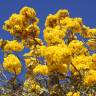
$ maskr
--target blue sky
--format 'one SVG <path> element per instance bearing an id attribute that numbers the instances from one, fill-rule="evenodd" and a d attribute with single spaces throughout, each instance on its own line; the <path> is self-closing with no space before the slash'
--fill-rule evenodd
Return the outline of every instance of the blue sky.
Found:
<path id="1" fill-rule="evenodd" d="M 42 39 L 43 35 L 44 23 L 47 15 L 51 13 L 55 13 L 57 10 L 62 9 L 68 9 L 72 17 L 82 17 L 85 25 L 87 25 L 91 27 L 96 27 L 96 0 L 0 0 L 0 38 L 7 39 L 11 40 L 12 38 L 12 36 L 7 32 L 3 30 L 2 31 L 2 26 L 5 20 L 6 20 L 10 17 L 12 13 L 18 13 L 21 8 L 25 6 L 33 7 L 36 11 L 37 13 L 37 17 L 39 17 L 40 21 L 39 26 L 41 30 L 41 34 L 40 36 Z M 0 49 L 0 62 L 2 62 L 3 54 Z"/>

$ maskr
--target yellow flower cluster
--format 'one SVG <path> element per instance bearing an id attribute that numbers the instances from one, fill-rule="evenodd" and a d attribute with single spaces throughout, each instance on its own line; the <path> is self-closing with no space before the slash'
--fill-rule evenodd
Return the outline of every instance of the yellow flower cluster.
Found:
<path id="1" fill-rule="evenodd" d="M 78 75 L 78 72 L 75 70 L 77 69 L 83 76 L 83 80 L 84 82 L 83 83 L 87 86 L 94 86 L 92 85 L 96 84 L 96 54 L 95 53 L 91 56 L 80 55 L 73 58 L 72 59 L 72 64 L 77 68 L 75 69 L 71 64 L 70 70 L 73 72 L 74 75 Z"/>
<path id="2" fill-rule="evenodd" d="M 93 54 L 92 55 L 93 61 L 96 62 L 96 53 L 95 53 Z"/>
<path id="3" fill-rule="evenodd" d="M 24 59 L 25 61 L 26 67 L 29 67 L 33 65 L 34 67 L 34 62 L 36 66 L 36 58 L 31 58 L 33 57 Z"/>
<path id="4" fill-rule="evenodd" d="M 68 96 L 81 96 L 79 91 L 77 92 L 69 92 L 65 95 Z"/>
<path id="5" fill-rule="evenodd" d="M 35 17 L 36 15 L 36 13 L 34 9 L 33 8 L 25 7 L 20 10 L 20 14 L 21 14 L 25 16 L 26 16 L 26 18 L 30 19 Z"/>
<path id="6" fill-rule="evenodd" d="M 44 35 L 45 41 L 46 41 L 48 45 L 54 45 L 59 44 L 63 42 L 64 42 L 64 38 L 65 36 L 66 30 L 61 30 L 57 28 L 52 29 L 54 28 L 49 28 L 49 27 L 44 30 Z"/>
<path id="7" fill-rule="evenodd" d="M 82 24 L 82 19 L 80 18 L 73 18 L 69 17 L 69 13 L 68 10 L 61 10 L 57 11 L 57 13 L 52 15 L 51 13 L 49 16 L 47 16 L 45 23 L 44 38 L 45 40 L 48 44 L 53 43 L 58 44 L 59 41 L 60 43 L 67 34 L 69 30 L 70 32 L 71 30 L 72 35 L 74 33 L 80 32 L 81 33 L 83 22 Z M 62 38 L 61 36 L 62 33 Z"/>
<path id="8" fill-rule="evenodd" d="M 44 57 L 44 56 L 47 46 L 43 45 L 41 47 L 40 45 L 38 49 L 37 50 L 37 51 L 39 55 L 40 56 Z"/>
<path id="9" fill-rule="evenodd" d="M 57 16 L 55 16 L 51 14 L 48 16 L 47 16 L 45 24 L 45 27 L 51 27 L 52 28 L 56 26 L 57 24 L 58 26 L 58 23 Z"/>
<path id="10" fill-rule="evenodd" d="M 62 46 L 57 45 L 59 46 L 49 46 L 45 48 L 47 49 L 44 48 L 42 56 L 43 55 L 44 56 L 48 65 L 59 64 L 61 64 L 68 63 L 70 59 L 71 53 L 70 49 L 66 46 L 67 47 L 60 45 Z M 42 50 L 41 49 L 41 51 L 42 51 Z M 44 53 L 44 51 L 45 51 L 45 52 Z"/>
<path id="11" fill-rule="evenodd" d="M 68 71 L 67 66 L 67 64 L 56 64 L 58 65 L 52 64 L 54 65 L 47 65 L 49 70 L 50 75 L 52 72 L 66 73 Z"/>
<path id="12" fill-rule="evenodd" d="M 91 93 L 89 93 L 88 96 L 95 96 Z"/>
<path id="13" fill-rule="evenodd" d="M 46 19 L 45 26 L 45 27 L 49 27 L 53 28 L 57 26 L 60 22 L 59 23 L 60 18 L 61 20 L 64 19 L 64 18 L 69 16 L 69 14 L 68 10 L 64 9 L 65 10 L 61 10 L 57 11 L 57 13 L 53 15 L 51 14 L 48 15 Z"/>
<path id="14" fill-rule="evenodd" d="M 96 85 L 96 53 L 95 53 L 91 55 L 89 51 L 90 49 L 95 51 L 96 47 L 96 28 L 90 28 L 84 25 L 82 19 L 83 18 L 71 18 L 69 14 L 68 10 L 62 10 L 62 9 L 58 11 L 54 14 L 49 14 L 46 19 L 45 24 L 45 28 L 43 32 L 44 34 L 44 41 L 46 42 L 45 46 L 42 42 L 38 37 L 40 33 L 40 30 L 38 26 L 39 19 L 36 17 L 36 13 L 34 9 L 26 6 L 20 10 L 18 14 L 16 13 L 12 14 L 10 18 L 6 20 L 3 26 L 3 29 L 7 31 L 14 36 L 15 36 L 16 40 L 11 41 L 5 40 L 0 39 L 0 48 L 4 49 L 5 54 L 6 53 L 14 51 L 22 51 L 24 47 L 24 46 L 29 48 L 30 50 L 28 53 L 24 54 L 24 58 L 27 70 L 27 74 L 26 76 L 27 80 L 24 83 L 24 88 L 28 90 L 28 93 L 34 92 L 37 93 L 37 91 L 40 95 L 41 91 L 42 91 L 40 86 L 37 82 L 33 80 L 36 74 L 40 74 L 49 76 L 49 82 L 48 84 L 51 84 L 51 79 L 49 75 L 53 76 L 54 78 L 52 79 L 55 79 L 54 73 L 58 73 L 56 74 L 57 76 L 55 82 L 54 80 L 55 85 L 51 86 L 52 89 L 47 91 L 49 91 L 49 95 L 51 95 L 51 92 L 56 93 L 56 92 L 61 92 L 61 87 L 62 86 L 58 86 L 58 80 L 63 79 L 63 80 L 70 77 L 67 76 L 68 71 L 71 71 L 72 75 L 71 74 L 70 80 L 72 80 L 73 81 L 69 83 L 73 85 L 71 85 L 71 88 L 69 84 L 64 84 L 64 86 L 67 86 L 69 91 L 67 94 L 65 93 L 66 96 L 79 96 L 82 94 L 78 91 L 73 91 L 71 90 L 76 89 L 80 90 L 84 87 L 84 92 L 86 91 L 87 87 L 91 87 L 95 85 Z M 21 63 L 18 57 L 13 54 L 9 54 L 8 56 L 4 58 L 3 66 L 5 70 L 6 70 L 17 75 L 20 74 L 22 67 Z M 85 38 L 89 38 L 88 42 L 79 41 L 76 34 L 78 33 Z M 41 62 L 38 57 L 43 57 L 43 64 L 40 64 Z M 81 80 L 81 85 L 79 84 L 79 80 Z M 57 74 L 59 73 L 65 73 L 63 74 Z M 48 85 L 49 89 L 51 87 Z M 78 78 L 78 77 L 82 77 L 83 78 Z M 91 48 L 87 48 L 88 46 Z M 56 91 L 54 89 L 57 88 Z M 94 89 L 92 89 L 93 93 Z M 66 89 L 65 92 L 67 92 Z M 87 93 L 90 94 L 90 92 Z M 17 41 L 22 41 L 20 42 Z M 33 77 L 32 75 L 33 72 Z M 59 88 L 60 87 L 60 91 Z"/>
<path id="15" fill-rule="evenodd" d="M 65 73 L 67 72 L 67 65 L 65 64 L 59 64 L 57 65 L 38 65 L 34 68 L 33 72 L 36 74 L 48 75 L 52 73 L 52 72 L 56 72 Z"/>
<path id="16" fill-rule="evenodd" d="M 6 20 L 4 26 L 3 24 L 3 29 L 9 32 L 13 35 L 17 37 L 25 39 L 26 38 L 31 35 L 31 36 L 35 38 L 36 37 L 39 35 L 40 30 L 38 26 L 37 25 L 39 21 L 37 17 L 36 16 L 35 10 L 32 8 L 29 7 L 25 7 L 21 9 L 19 14 L 13 13 L 15 14 L 12 14 L 10 18 L 8 19 L 10 20 Z"/>
<path id="17" fill-rule="evenodd" d="M 86 73 L 84 77 L 84 84 L 88 86 L 92 86 L 96 84 L 96 70 L 90 70 L 87 72 Z"/>
<path id="18" fill-rule="evenodd" d="M 24 87 L 30 92 L 37 92 L 41 90 L 41 87 L 38 85 L 40 84 L 38 84 L 34 81 L 30 79 L 26 80 L 24 83 Z"/>
<path id="19" fill-rule="evenodd" d="M 32 60 L 28 58 L 29 59 L 25 59 L 26 66 L 28 66 L 32 61 Z"/>
<path id="20" fill-rule="evenodd" d="M 70 30 L 74 33 L 81 32 L 82 23 L 82 19 L 80 18 L 74 18 L 66 17 L 65 19 L 61 20 L 60 21 L 60 25 L 61 23 L 62 27 L 68 30 Z"/>
<path id="21" fill-rule="evenodd" d="M 48 75 L 49 73 L 49 71 L 47 65 L 39 65 L 41 64 L 37 65 L 34 69 L 33 72 L 36 74 L 41 73 L 39 74 Z"/>
<path id="22" fill-rule="evenodd" d="M 4 51 L 8 51 L 6 52 L 13 51 L 22 51 L 24 47 L 23 44 L 19 43 L 17 40 L 9 41 L 7 39 L 6 45 L 4 47 Z"/>
<path id="23" fill-rule="evenodd" d="M 96 53 L 92 54 L 91 58 L 92 56 L 92 60 L 93 64 L 90 64 L 90 68 L 94 70 L 96 70 Z"/>
<path id="24" fill-rule="evenodd" d="M 5 59 L 4 57 L 3 67 L 8 71 L 14 73 L 18 75 L 21 71 L 21 67 L 22 67 L 21 63 L 18 58 L 19 57 L 17 57 L 13 54 L 9 54 Z"/>
<path id="25" fill-rule="evenodd" d="M 81 35 L 86 38 L 94 38 L 96 35 L 96 28 L 92 28 L 91 30 L 91 28 L 84 25 L 83 24 Z"/>
<path id="26" fill-rule="evenodd" d="M 64 9 L 65 10 L 59 9 L 61 10 L 58 10 L 56 14 L 58 18 L 59 19 L 61 19 L 59 20 L 66 18 L 64 17 L 69 17 L 69 13 L 68 10 Z"/>
<path id="27" fill-rule="evenodd" d="M 65 36 L 67 30 L 63 28 L 64 29 L 61 28 L 60 23 L 60 19 L 62 19 L 66 17 L 67 16 L 69 16 L 69 14 L 68 10 L 59 10 L 55 15 L 49 14 L 51 15 L 47 16 L 45 23 L 44 37 L 44 38 L 48 45 L 50 45 L 55 44 L 55 45 L 63 42 L 65 40 L 63 40 Z"/>
<path id="28" fill-rule="evenodd" d="M 42 55 L 45 59 L 47 65 L 39 65 L 35 67 L 34 72 L 35 73 L 47 74 L 45 75 L 52 73 L 50 72 L 55 72 L 66 73 L 67 71 L 67 63 L 68 65 L 70 60 L 71 62 L 71 52 L 67 46 L 67 44 L 66 46 L 63 42 L 62 44 L 60 44 L 57 46 L 47 46 L 49 47 L 44 46 L 40 46 L 38 50 L 40 54 L 41 57 Z"/>
<path id="29" fill-rule="evenodd" d="M 91 56 L 87 56 L 82 55 L 75 57 L 72 59 L 72 63 L 79 71 L 82 70 L 90 69 L 93 64 L 92 59 L 92 57 Z M 76 72 L 74 68 L 73 69 L 73 66 L 71 70 L 74 72 Z"/>
<path id="30" fill-rule="evenodd" d="M 30 37 L 26 40 L 22 40 L 22 44 L 31 50 L 33 50 L 31 49 L 36 46 L 33 45 L 38 45 L 36 47 L 39 45 L 43 45 L 43 43 L 41 39 L 39 38 L 30 38 Z M 27 41 L 27 42 L 26 43 L 26 41 Z"/>
<path id="31" fill-rule="evenodd" d="M 88 51 L 87 48 L 84 47 L 84 43 L 82 41 L 76 40 L 74 40 L 70 42 L 68 46 L 72 52 L 72 56 L 84 55 L 84 54 L 88 55 Z"/>
<path id="32" fill-rule="evenodd" d="M 83 37 L 92 38 L 96 37 L 96 28 L 94 28 L 92 29 L 84 25 L 83 23 L 82 18 L 72 18 L 69 16 L 69 13 L 68 10 L 66 10 L 64 9 L 64 10 L 59 10 L 59 11 L 58 10 L 56 14 L 50 14 L 47 17 L 45 22 L 44 39 L 47 42 L 48 45 L 56 45 L 63 42 L 64 41 L 64 37 L 66 37 L 66 35 L 69 35 L 70 37 L 74 37 L 75 36 L 75 33 L 80 33 Z M 95 47 L 93 48 L 93 46 L 95 46 L 96 45 L 95 43 L 93 44 L 93 42 L 91 42 L 91 45 L 93 44 L 93 46 L 91 46 L 93 49 L 95 48 L 96 49 Z M 83 50 L 83 52 L 86 51 L 86 48 L 81 49 Z M 77 53 L 78 53 L 78 50 Z M 62 35 L 62 36 L 61 36 Z M 71 38 L 72 39 L 72 38 Z"/>
<path id="33" fill-rule="evenodd" d="M 90 47 L 90 50 L 96 50 L 96 39 L 89 39 L 86 44 Z"/>

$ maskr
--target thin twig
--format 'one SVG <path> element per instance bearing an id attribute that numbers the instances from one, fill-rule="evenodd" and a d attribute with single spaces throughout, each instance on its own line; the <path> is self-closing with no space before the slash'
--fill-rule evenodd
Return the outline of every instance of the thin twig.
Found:
<path id="1" fill-rule="evenodd" d="M 74 64 L 71 63 L 71 64 L 74 68 L 79 74 L 80 78 L 82 77 L 81 73 L 80 72 L 74 65 Z"/>

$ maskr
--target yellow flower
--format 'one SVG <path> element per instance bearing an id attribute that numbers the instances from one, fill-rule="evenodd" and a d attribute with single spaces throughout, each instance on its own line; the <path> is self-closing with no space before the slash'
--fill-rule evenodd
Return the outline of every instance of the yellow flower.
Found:
<path id="1" fill-rule="evenodd" d="M 92 28 L 92 30 L 90 27 L 83 25 L 81 35 L 86 38 L 94 38 L 96 35 L 96 28 Z"/>
<path id="2" fill-rule="evenodd" d="M 33 70 L 33 71 L 35 74 L 39 74 L 48 75 L 49 73 L 47 65 L 40 65 L 40 64 L 36 66 Z"/>
<path id="3" fill-rule="evenodd" d="M 92 69 L 96 70 L 96 53 L 93 53 L 95 54 L 91 54 L 93 55 L 91 56 L 93 64 L 90 64 L 90 69 Z"/>
<path id="4" fill-rule="evenodd" d="M 91 50 L 96 50 L 96 39 L 89 39 L 86 44 L 88 45 Z"/>
<path id="5" fill-rule="evenodd" d="M 28 36 L 32 36 L 34 38 L 38 36 L 40 32 L 40 30 L 38 26 L 37 25 L 39 21 L 39 20 L 36 16 L 35 10 L 33 8 L 27 7 L 23 7 L 20 11 L 20 13 L 18 14 L 15 13 L 10 16 L 9 20 L 6 20 L 3 26 L 3 29 L 11 33 L 12 35 L 17 37 L 21 39 L 26 39 L 30 37 Z"/>
<path id="6" fill-rule="evenodd" d="M 25 16 L 30 19 L 35 17 L 36 15 L 36 13 L 34 9 L 26 6 L 24 7 L 20 10 L 20 14 Z"/>
<path id="7" fill-rule="evenodd" d="M 80 96 L 80 92 L 76 91 L 78 92 L 69 92 L 65 95 L 68 96 Z"/>
<path id="8" fill-rule="evenodd" d="M 76 92 L 72 95 L 75 96 L 80 96 L 80 92 Z"/>
<path id="9" fill-rule="evenodd" d="M 46 66 L 46 70 L 47 70 L 50 72 L 48 73 L 56 71 L 57 72 L 63 73 L 67 72 L 67 65 L 64 63 L 68 63 L 70 61 L 71 57 L 71 52 L 67 46 L 67 44 L 66 46 L 63 42 L 62 44 L 60 44 L 57 46 L 47 46 L 49 47 L 43 46 L 39 46 L 41 47 L 37 50 L 39 51 L 41 56 L 45 56 L 44 57 L 47 63 L 47 65 L 45 65 Z M 39 70 L 38 73 L 40 72 L 40 69 L 41 71 L 44 70 L 39 68 L 41 68 L 41 66 L 43 67 L 42 68 L 44 67 L 44 65 L 40 65 L 39 67 L 37 67 L 36 71 L 38 69 Z"/>
<path id="10" fill-rule="evenodd" d="M 4 47 L 4 51 L 8 51 L 6 52 L 11 51 L 22 51 L 24 47 L 23 44 L 22 44 L 18 42 L 16 41 L 18 40 L 14 40 L 12 41 L 7 41 L 6 45 Z"/>
<path id="11" fill-rule="evenodd" d="M 73 18 L 73 22 L 72 22 L 74 26 L 72 29 L 73 33 L 81 33 L 82 29 L 82 27 L 83 23 L 82 18 Z"/>
<path id="12" fill-rule="evenodd" d="M 69 30 L 74 33 L 81 32 L 82 24 L 82 19 L 80 18 L 73 18 L 67 17 L 61 20 L 60 21 L 61 26 L 68 30 Z"/>
<path id="13" fill-rule="evenodd" d="M 43 57 L 45 53 L 47 47 L 44 45 L 40 46 L 39 47 L 37 50 L 38 54 Z"/>
<path id="14" fill-rule="evenodd" d="M 50 28 L 46 28 L 44 31 L 44 37 L 45 41 L 49 44 L 48 45 L 56 44 L 54 45 L 64 42 L 64 40 L 63 40 L 65 36 L 66 30 L 61 30 L 57 29 L 53 28 L 55 29 Z"/>
<path id="15" fill-rule="evenodd" d="M 57 64 L 59 65 L 54 64 L 56 65 L 37 65 L 33 70 L 34 73 L 37 74 L 47 75 L 53 72 L 55 72 L 66 73 L 67 71 L 67 65 L 65 64 Z"/>
<path id="16" fill-rule="evenodd" d="M 24 59 L 26 64 L 27 67 L 32 61 L 29 57 L 28 59 Z"/>
<path id="17" fill-rule="evenodd" d="M 69 92 L 65 95 L 68 96 L 73 96 L 73 93 L 71 92 Z"/>
<path id="18" fill-rule="evenodd" d="M 96 35 L 96 28 L 94 29 L 88 29 L 88 34 L 89 38 L 93 38 L 92 37 L 94 38 Z"/>
<path id="19" fill-rule="evenodd" d="M 87 72 L 86 73 L 84 77 L 84 84 L 88 86 L 92 86 L 96 84 L 96 70 L 90 70 Z"/>
<path id="20" fill-rule="evenodd" d="M 58 66 L 58 71 L 61 73 L 66 73 L 68 70 L 67 64 L 60 64 L 62 65 Z"/>
<path id="21" fill-rule="evenodd" d="M 92 53 L 92 58 L 95 63 L 96 61 L 96 53 L 94 53 L 93 55 Z"/>
<path id="22" fill-rule="evenodd" d="M 49 14 L 46 19 L 45 23 L 45 27 L 51 27 L 52 28 L 58 25 L 58 20 L 56 15 Z"/>
<path id="23" fill-rule="evenodd" d="M 28 32 L 24 34 L 32 35 L 34 37 L 38 37 L 40 32 L 40 30 L 38 26 L 36 25 L 30 24 L 32 25 L 30 25 L 25 29 L 26 31 L 24 32 Z"/>
<path id="24" fill-rule="evenodd" d="M 74 57 L 72 60 L 72 64 L 79 70 L 83 70 L 90 69 L 90 66 L 93 64 L 91 56 L 87 56 L 81 55 L 80 56 Z M 72 67 L 74 66 L 70 67 L 73 69 L 71 69 L 74 73 L 76 70 Z"/>
<path id="25" fill-rule="evenodd" d="M 57 11 L 56 15 L 58 16 L 58 19 L 63 19 L 68 16 L 69 16 L 69 14 L 68 10 L 65 9 Z"/>
<path id="26" fill-rule="evenodd" d="M 70 59 L 71 53 L 70 49 L 68 47 L 64 47 L 59 45 L 60 46 L 51 46 L 47 47 L 44 54 L 46 61 L 48 65 L 59 64 L 61 64 L 68 63 Z"/>
<path id="27" fill-rule="evenodd" d="M 33 91 L 38 90 L 40 90 L 41 89 L 39 85 L 35 85 L 35 83 L 32 87 L 32 89 Z"/>
<path id="28" fill-rule="evenodd" d="M 37 38 L 35 38 L 35 42 L 38 44 L 42 45 L 43 43 L 41 39 Z"/>
<path id="29" fill-rule="evenodd" d="M 6 70 L 10 72 L 15 73 L 18 75 L 21 71 L 21 67 L 22 67 L 21 63 L 17 57 L 13 54 L 9 54 L 6 58 L 4 58 L 3 66 Z"/>
<path id="30" fill-rule="evenodd" d="M 24 59 L 25 61 L 26 67 L 29 67 L 33 65 L 34 66 L 35 64 L 35 67 L 37 63 L 36 62 L 36 58 L 31 58 L 33 57 Z"/>
<path id="31" fill-rule="evenodd" d="M 13 35 L 15 34 L 15 35 L 21 34 L 22 28 L 23 28 L 23 24 L 24 24 L 25 20 L 24 16 L 17 14 L 16 13 L 12 14 L 12 16 L 9 18 L 9 20 L 5 21 L 5 25 L 3 27 L 3 29 L 8 31 Z M 16 34 L 15 33 L 16 33 Z"/>
<path id="32" fill-rule="evenodd" d="M 68 22 L 70 26 L 70 23 L 72 26 L 72 18 L 68 17 L 65 18 L 61 20 L 60 19 L 60 23 L 62 26 L 68 26 Z M 64 27 L 66 28 L 68 27 Z"/>
<path id="33" fill-rule="evenodd" d="M 54 64 L 52 65 L 47 65 L 48 67 L 49 73 L 56 72 L 65 73 L 69 70 L 67 70 L 67 65 L 65 64 L 56 64 L 58 65 Z"/>
<path id="34" fill-rule="evenodd" d="M 94 96 L 91 94 L 91 93 L 87 95 L 89 96 Z"/>
<path id="35" fill-rule="evenodd" d="M 87 54 L 88 56 L 88 52 L 87 48 L 84 47 L 84 43 L 82 41 L 76 40 L 74 40 L 70 42 L 68 46 L 72 52 L 73 54 L 73 56 L 75 56 Z"/>
<path id="36" fill-rule="evenodd" d="M 41 90 L 41 88 L 39 84 L 34 81 L 30 79 L 27 79 L 24 83 L 24 88 L 25 88 L 30 92 L 37 92 Z"/>

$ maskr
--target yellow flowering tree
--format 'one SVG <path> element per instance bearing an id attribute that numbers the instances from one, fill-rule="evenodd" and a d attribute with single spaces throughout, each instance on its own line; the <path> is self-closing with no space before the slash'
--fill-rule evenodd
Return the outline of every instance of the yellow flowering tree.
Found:
<path id="1" fill-rule="evenodd" d="M 73 18 L 71 17 L 68 10 L 65 9 L 59 10 L 54 14 L 49 14 L 46 19 L 45 23 L 45 27 L 43 32 L 44 36 L 44 41 L 42 41 L 39 37 L 40 30 L 38 25 L 39 21 L 39 19 L 37 18 L 35 10 L 32 8 L 26 6 L 22 8 L 18 14 L 16 13 L 12 14 L 9 19 L 4 22 L 3 29 L 7 31 L 13 36 L 14 36 L 14 40 L 8 41 L 10 40 L 6 40 L 0 39 L 0 47 L 1 47 L 4 54 L 3 69 L 15 75 L 16 76 L 7 82 L 7 83 L 12 82 L 16 82 L 14 84 L 12 83 L 9 84 L 13 85 L 15 84 L 15 86 L 11 91 L 12 96 L 65 96 L 95 96 L 96 88 L 96 53 L 91 54 L 90 52 L 96 50 L 96 28 L 91 28 L 85 25 L 84 24 L 82 18 L 77 18 L 79 17 Z M 17 84 L 17 79 L 16 77 L 21 73 L 21 69 L 24 67 L 21 63 L 21 59 L 13 53 L 22 51 L 25 47 L 29 48 L 29 52 L 24 54 L 24 59 L 26 66 L 25 66 L 27 70 L 26 74 L 26 78 L 22 85 L 21 86 Z M 89 39 L 85 42 L 83 41 L 85 38 Z M 81 35 L 82 40 L 79 40 L 78 36 L 80 37 Z M 16 90 L 16 92 L 12 91 Z"/>

